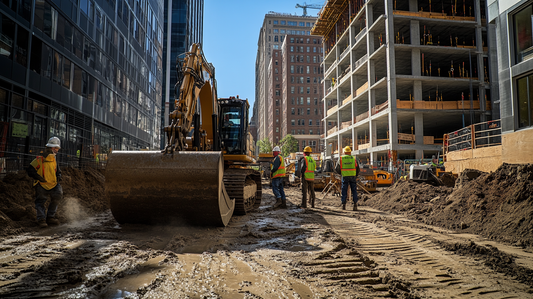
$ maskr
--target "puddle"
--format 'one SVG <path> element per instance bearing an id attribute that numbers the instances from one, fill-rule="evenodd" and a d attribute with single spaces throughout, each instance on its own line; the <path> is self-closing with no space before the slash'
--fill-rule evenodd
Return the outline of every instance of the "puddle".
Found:
<path id="1" fill-rule="evenodd" d="M 141 265 L 140 272 L 134 275 L 129 275 L 116 281 L 114 284 L 110 285 L 106 293 L 100 298 L 105 299 L 112 299 L 123 298 L 131 294 L 136 292 L 138 289 L 151 283 L 153 279 L 155 279 L 157 273 L 168 267 L 158 264 L 166 257 L 160 256 L 149 260 Z"/>

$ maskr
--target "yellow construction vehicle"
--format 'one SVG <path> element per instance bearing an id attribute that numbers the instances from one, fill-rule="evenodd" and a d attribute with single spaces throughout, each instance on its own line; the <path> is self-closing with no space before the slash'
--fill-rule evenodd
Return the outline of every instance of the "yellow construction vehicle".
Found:
<path id="1" fill-rule="evenodd" d="M 238 214 L 244 214 L 259 206 L 261 199 L 261 173 L 247 166 L 255 162 L 253 156 L 253 142 L 248 126 L 249 101 L 234 97 L 218 99 L 213 65 L 207 62 L 199 44 L 193 44 L 183 60 L 179 60 L 176 67 L 178 74 L 178 81 L 175 86 L 175 110 L 169 114 L 170 125 L 165 127 L 166 145 L 162 151 L 114 151 L 108 158 L 105 175 L 106 179 L 105 193 L 109 197 L 112 214 L 119 223 L 167 223 L 218 226 L 226 226 L 234 212 Z"/>

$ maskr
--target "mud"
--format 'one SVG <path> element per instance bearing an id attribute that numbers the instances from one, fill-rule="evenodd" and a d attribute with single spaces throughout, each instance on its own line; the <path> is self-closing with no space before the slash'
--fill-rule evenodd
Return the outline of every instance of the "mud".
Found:
<path id="1" fill-rule="evenodd" d="M 460 174 L 453 188 L 443 186 L 437 187 L 424 183 L 419 183 L 408 181 L 400 181 L 390 188 L 371 197 L 365 199 L 362 203 L 382 210 L 404 215 L 412 219 L 428 224 L 450 229 L 459 230 L 466 233 L 479 234 L 493 240 L 504 242 L 525 248 L 533 246 L 533 164 L 519 165 L 503 164 L 497 171 L 486 173 L 475 170 L 467 170 Z"/>
<path id="2" fill-rule="evenodd" d="M 3 236 L 0 240 L 0 297 L 5 298 L 377 298 L 533 298 L 532 280 L 533 254 L 527 244 L 531 239 L 519 225 L 517 236 L 510 233 L 504 238 L 490 238 L 491 234 L 474 234 L 476 225 L 468 222 L 463 226 L 441 224 L 440 219 L 459 216 L 462 221 L 479 219 L 474 208 L 467 208 L 472 203 L 464 188 L 477 192 L 476 182 L 484 186 L 483 191 L 494 190 L 507 193 L 502 205 L 507 201 L 525 205 L 531 199 L 525 196 L 531 176 L 524 175 L 530 168 L 520 169 L 505 165 L 503 173 L 513 173 L 514 180 L 502 176 L 470 172 L 459 177 L 454 188 L 402 182 L 375 195 L 362 194 L 358 211 L 353 211 L 351 202 L 344 211 L 340 206 L 340 197 L 317 192 L 316 208 L 301 209 L 301 191 L 297 188 L 286 188 L 288 209 L 273 208 L 275 200 L 270 188 L 263 189 L 262 204 L 256 212 L 243 216 L 234 216 L 226 228 L 170 226 L 120 225 L 112 217 L 103 194 L 104 177 L 100 172 L 92 170 L 65 169 L 63 184 L 66 199 L 59 212 L 61 225 L 42 229 L 35 227 L 31 181 L 22 173 L 9 175 L 1 184 L 0 218 Z M 451 213 L 448 207 L 463 202 L 452 195 L 467 201 L 460 206 L 464 211 Z M 503 181 L 509 180 L 512 190 Z"/>

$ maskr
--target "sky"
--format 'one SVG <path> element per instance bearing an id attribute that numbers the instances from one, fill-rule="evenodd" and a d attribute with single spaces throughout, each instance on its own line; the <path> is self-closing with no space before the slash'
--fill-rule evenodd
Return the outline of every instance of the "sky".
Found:
<path id="1" fill-rule="evenodd" d="M 302 15 L 303 8 L 295 8 L 296 4 L 323 4 L 324 0 L 296 0 L 292 1 L 282 0 L 205 0 L 204 5 L 203 49 L 207 61 L 213 64 L 215 68 L 215 77 L 217 84 L 218 97 L 222 98 L 239 95 L 240 98 L 247 98 L 250 103 L 250 117 L 252 114 L 252 108 L 255 101 L 255 64 L 259 34 L 265 16 L 269 11 Z M 307 14 L 314 17 L 318 14 L 318 9 L 307 9 Z"/>

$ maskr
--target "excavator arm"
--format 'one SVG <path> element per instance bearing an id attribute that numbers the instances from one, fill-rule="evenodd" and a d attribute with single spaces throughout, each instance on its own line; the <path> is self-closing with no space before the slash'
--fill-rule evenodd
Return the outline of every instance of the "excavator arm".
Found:
<path id="1" fill-rule="evenodd" d="M 216 124 L 217 108 L 217 103 L 216 82 L 214 74 L 214 67 L 206 61 L 204 54 L 199 44 L 193 44 L 183 60 L 178 60 L 176 65 L 178 76 L 178 81 L 175 86 L 175 110 L 169 114 L 170 121 L 170 125 L 164 128 L 166 136 L 166 145 L 163 152 L 168 154 L 176 151 L 193 150 L 203 151 L 212 149 L 213 145 L 217 142 L 217 128 L 212 124 Z M 191 137 L 192 144 L 192 148 L 188 148 L 187 137 Z"/>

